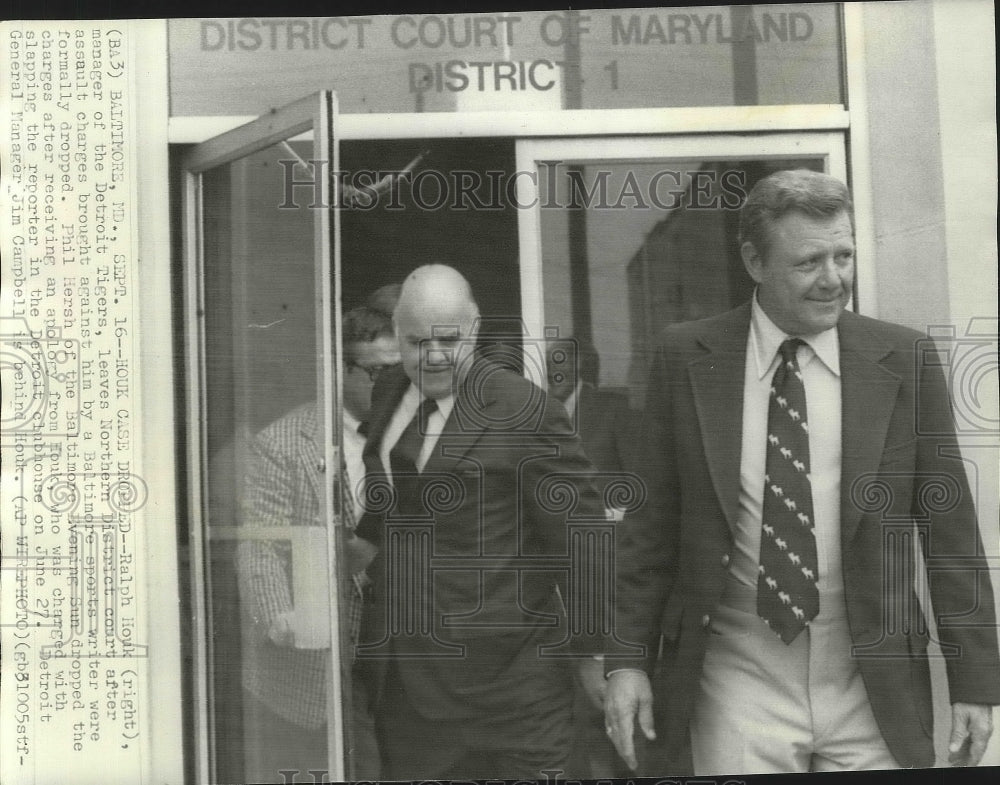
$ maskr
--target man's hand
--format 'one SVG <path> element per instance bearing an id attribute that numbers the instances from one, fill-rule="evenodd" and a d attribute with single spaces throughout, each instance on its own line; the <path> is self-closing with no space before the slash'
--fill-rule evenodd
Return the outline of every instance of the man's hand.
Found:
<path id="1" fill-rule="evenodd" d="M 294 644 L 294 610 L 289 610 L 275 616 L 270 625 L 268 631 L 268 638 L 276 645 L 282 647 L 292 647 Z"/>
<path id="2" fill-rule="evenodd" d="M 992 733 L 992 706 L 986 705 L 957 702 L 952 706 L 952 729 L 949 747 L 949 763 L 953 766 L 978 766 Z"/>
<path id="3" fill-rule="evenodd" d="M 366 568 L 374 558 L 378 551 L 378 546 L 350 532 L 345 538 L 345 548 L 348 573 L 353 576 Z"/>
<path id="4" fill-rule="evenodd" d="M 631 669 L 613 672 L 608 678 L 604 704 L 606 729 L 619 754 L 632 771 L 638 766 L 633 743 L 634 719 L 637 715 L 639 724 L 647 739 L 653 741 L 656 737 L 653 724 L 652 703 L 652 691 L 648 677 L 644 671 Z"/>
<path id="5" fill-rule="evenodd" d="M 590 656 L 580 661 L 578 673 L 584 691 L 593 706 L 599 710 L 603 710 L 607 685 L 604 673 L 604 665 L 602 660 L 597 660 Z"/>

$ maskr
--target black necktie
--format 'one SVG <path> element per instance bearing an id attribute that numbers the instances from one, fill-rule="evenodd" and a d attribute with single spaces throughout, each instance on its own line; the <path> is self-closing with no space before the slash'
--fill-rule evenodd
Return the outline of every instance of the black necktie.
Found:
<path id="1" fill-rule="evenodd" d="M 816 582 L 818 566 L 812 502 L 807 414 L 805 391 L 796 357 L 797 348 L 804 343 L 799 339 L 790 337 L 780 347 L 781 358 L 770 389 L 764 494 L 757 599 L 758 614 L 786 644 L 791 643 L 819 612 L 819 596 Z"/>
<path id="2" fill-rule="evenodd" d="M 422 511 L 421 488 L 417 463 L 423 444 L 429 419 L 432 413 L 437 410 L 437 402 L 433 399 L 423 399 L 413 418 L 404 430 L 390 452 L 390 465 L 393 482 L 396 492 L 399 513 L 405 515 L 420 515 Z"/>

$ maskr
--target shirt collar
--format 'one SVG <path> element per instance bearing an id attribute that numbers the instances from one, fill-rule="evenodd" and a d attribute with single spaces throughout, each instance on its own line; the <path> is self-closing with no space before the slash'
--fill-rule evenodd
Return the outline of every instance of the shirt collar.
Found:
<path id="1" fill-rule="evenodd" d="M 410 411 L 415 412 L 424 398 L 424 396 L 412 381 L 405 393 L 401 403 Z M 438 410 L 446 422 L 454 406 L 454 394 L 436 400 Z"/>
<path id="2" fill-rule="evenodd" d="M 750 330 L 750 340 L 755 356 L 757 379 L 761 379 L 772 371 L 781 343 L 790 336 L 778 327 L 767 315 L 759 304 L 756 289 L 753 296 Z M 839 337 L 835 327 L 810 336 L 799 336 L 809 348 L 807 355 L 800 360 L 800 365 L 805 368 L 816 356 L 836 376 L 840 377 L 839 348 Z"/>

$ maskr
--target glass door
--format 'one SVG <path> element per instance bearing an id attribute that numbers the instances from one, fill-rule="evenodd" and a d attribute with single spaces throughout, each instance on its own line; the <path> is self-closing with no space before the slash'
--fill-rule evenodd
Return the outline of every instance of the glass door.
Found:
<path id="1" fill-rule="evenodd" d="M 778 169 L 806 167 L 847 179 L 843 136 L 837 132 L 764 134 L 528 140 L 518 142 L 517 151 L 523 310 L 531 334 L 573 338 L 580 356 L 576 365 L 584 383 L 625 396 L 634 412 L 642 410 L 650 354 L 666 324 L 709 316 L 725 311 L 750 298 L 753 283 L 743 269 L 736 237 L 740 204 L 757 180 Z"/>
<path id="2" fill-rule="evenodd" d="M 201 782 L 312 782 L 326 772 L 332 781 L 350 778 L 352 766 L 345 756 L 353 731 L 344 721 L 351 699 L 349 638 L 344 633 L 351 584 L 340 580 L 344 525 L 340 463 L 340 258 L 335 95 L 324 90 L 192 148 L 184 158 L 187 384 L 189 535 L 192 628 L 191 634 L 195 776 Z"/>

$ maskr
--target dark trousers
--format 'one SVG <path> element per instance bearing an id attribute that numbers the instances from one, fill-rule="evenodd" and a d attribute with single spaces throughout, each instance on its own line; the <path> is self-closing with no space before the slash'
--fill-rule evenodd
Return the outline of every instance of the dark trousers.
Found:
<path id="1" fill-rule="evenodd" d="M 565 689 L 549 699 L 539 702 L 526 701 L 524 707 L 510 706 L 510 710 L 492 716 L 487 711 L 480 716 L 441 720 L 427 718 L 409 701 L 394 665 L 390 667 L 376 714 L 376 733 L 382 755 L 383 778 L 397 780 L 432 779 L 481 779 L 492 778 L 545 780 L 549 771 L 550 777 L 563 776 L 567 769 L 572 741 L 572 690 L 568 677 Z"/>

